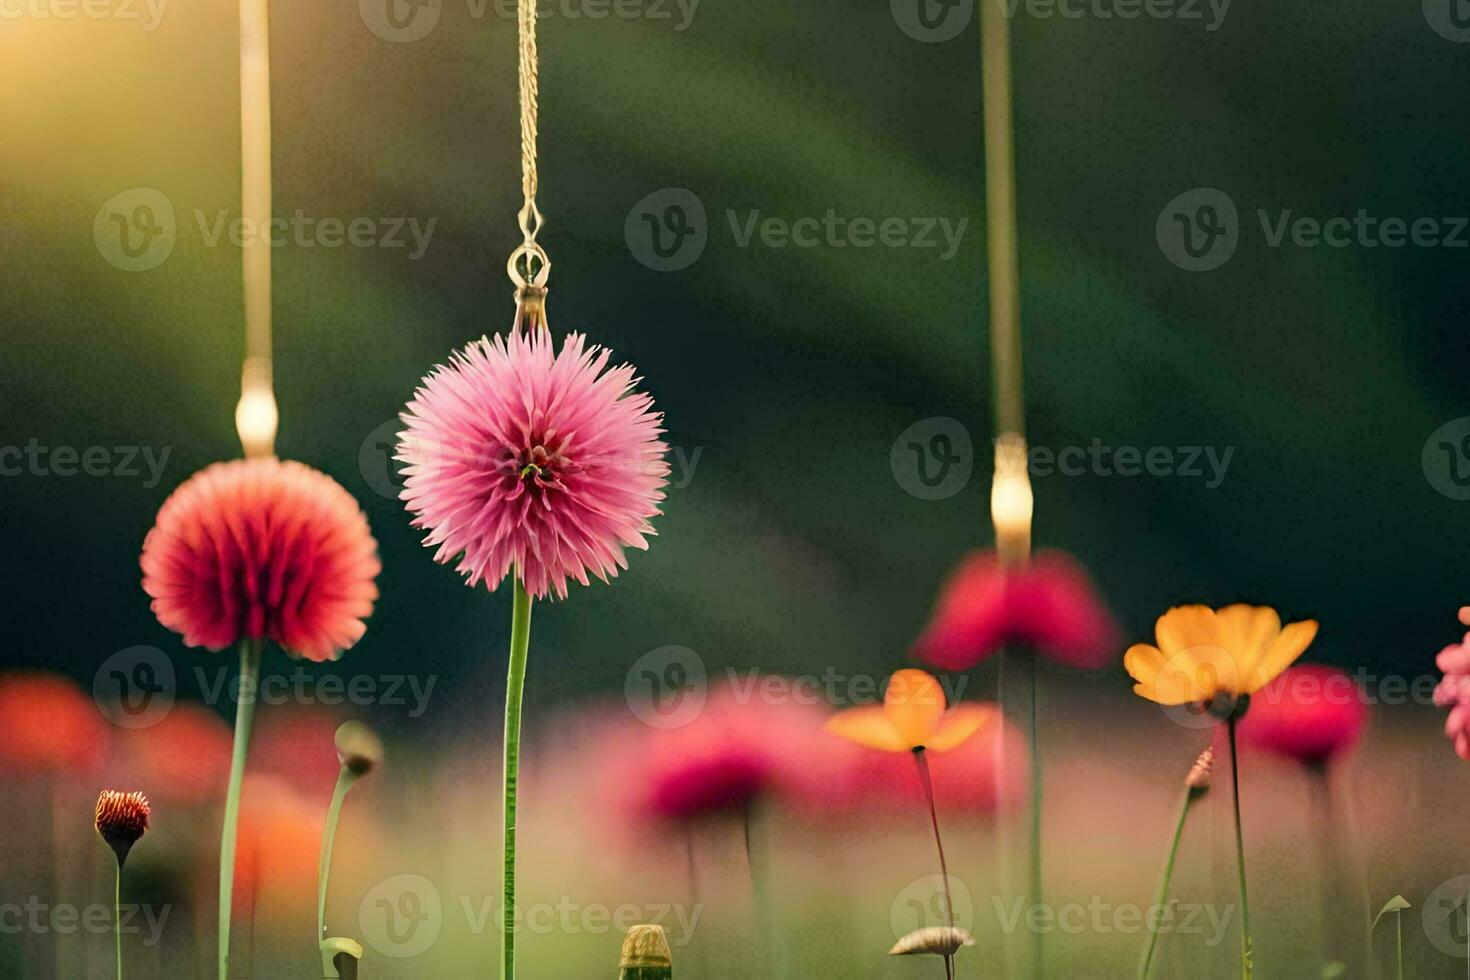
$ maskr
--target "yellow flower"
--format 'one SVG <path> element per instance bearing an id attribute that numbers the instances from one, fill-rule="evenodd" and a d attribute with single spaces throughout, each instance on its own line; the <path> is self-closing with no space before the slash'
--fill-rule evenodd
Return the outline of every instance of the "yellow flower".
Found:
<path id="1" fill-rule="evenodd" d="M 1309 619 L 1282 627 L 1279 616 L 1273 608 L 1237 604 L 1214 610 L 1202 605 L 1175 606 L 1158 619 L 1155 629 L 1157 645 L 1136 644 L 1125 653 L 1124 666 L 1135 681 L 1134 692 L 1141 696 L 1166 706 L 1201 702 L 1207 705 L 1223 695 L 1232 708 L 1238 698 L 1252 694 L 1279 675 L 1302 654 L 1317 634 L 1318 622 Z"/>
<path id="2" fill-rule="evenodd" d="M 991 717 L 993 710 L 976 704 L 960 704 L 946 714 L 946 697 L 938 679 L 921 670 L 903 669 L 891 675 L 882 705 L 868 705 L 836 712 L 824 726 L 827 731 L 864 746 L 885 751 L 902 752 L 923 749 L 939 752 L 956 747 L 978 731 Z"/>

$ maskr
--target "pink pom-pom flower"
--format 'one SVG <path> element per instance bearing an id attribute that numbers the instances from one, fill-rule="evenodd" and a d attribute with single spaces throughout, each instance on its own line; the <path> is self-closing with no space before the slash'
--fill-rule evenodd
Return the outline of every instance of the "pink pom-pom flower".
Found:
<path id="1" fill-rule="evenodd" d="M 669 471 L 661 421 L 648 394 L 634 392 L 635 369 L 629 364 L 608 368 L 610 352 L 569 334 L 558 352 L 546 330 L 528 336 L 520 332 L 472 342 L 428 376 L 404 411 L 398 458 L 405 464 L 403 499 L 441 564 L 456 560 L 469 585 L 498 586 L 513 567 L 530 595 L 566 597 L 570 581 L 589 584 L 589 572 L 605 582 L 625 567 L 624 548 L 645 549 Z"/>
<path id="2" fill-rule="evenodd" d="M 167 498 L 144 542 L 141 560 L 144 590 L 152 597 L 152 609 L 162 625 L 181 634 L 186 645 L 219 650 L 247 639 L 270 638 L 288 652 L 315 661 L 332 660 L 362 637 L 378 593 L 374 580 L 381 567 L 365 515 L 350 494 L 330 477 L 301 463 L 264 457 L 213 464 L 191 476 Z"/>
<path id="3" fill-rule="evenodd" d="M 1317 664 L 1300 664 L 1289 668 L 1251 696 L 1249 708 L 1238 725 L 1241 742 L 1311 765 L 1325 764 L 1357 742 L 1365 725 L 1368 712 L 1363 694 L 1351 676 L 1339 669 Z"/>
<path id="4" fill-rule="evenodd" d="M 1018 645 L 1070 666 L 1093 669 L 1105 666 L 1115 658 L 1120 630 L 1083 567 L 1063 551 L 1038 552 L 1025 566 L 1005 570 L 994 551 L 976 551 L 966 556 L 943 585 L 931 621 L 916 642 L 914 652 L 918 658 L 940 669 L 957 671 L 970 669 L 1006 645 Z"/>
<path id="5" fill-rule="evenodd" d="M 1445 725 L 1446 736 L 1451 739 L 1457 754 L 1461 759 L 1470 760 L 1470 632 L 1466 632 L 1461 642 L 1445 647 L 1436 657 L 1436 665 L 1445 675 L 1434 690 L 1434 700 L 1437 705 L 1450 708 Z M 1459 609 L 1459 621 L 1470 627 L 1470 606 Z"/>

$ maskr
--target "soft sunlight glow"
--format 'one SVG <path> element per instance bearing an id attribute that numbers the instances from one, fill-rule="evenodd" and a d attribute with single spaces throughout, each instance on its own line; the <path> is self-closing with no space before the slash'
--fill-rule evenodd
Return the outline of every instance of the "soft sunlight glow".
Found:
<path id="1" fill-rule="evenodd" d="M 277 405 L 269 385 L 257 383 L 245 388 L 237 405 L 235 413 L 236 426 L 245 454 L 249 458 L 273 455 L 275 438 L 279 420 Z"/>
<path id="2" fill-rule="evenodd" d="M 1004 565 L 1013 565 L 1024 561 L 1029 553 L 1034 502 L 1027 465 L 1027 450 L 1024 438 L 1013 434 L 1004 434 L 996 440 L 995 469 L 991 493 L 991 513 L 996 533 L 996 548 Z"/>

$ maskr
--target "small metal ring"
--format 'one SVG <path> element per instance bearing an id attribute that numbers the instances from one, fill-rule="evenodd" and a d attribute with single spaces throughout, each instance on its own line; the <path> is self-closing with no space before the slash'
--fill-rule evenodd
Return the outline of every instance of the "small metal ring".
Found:
<path id="1" fill-rule="evenodd" d="M 549 258 L 540 245 L 533 241 L 528 241 L 523 243 L 514 250 L 507 262 L 507 272 L 512 282 L 520 286 L 544 287 L 549 277 L 550 263 Z M 525 263 L 525 272 L 520 266 L 523 259 Z"/>

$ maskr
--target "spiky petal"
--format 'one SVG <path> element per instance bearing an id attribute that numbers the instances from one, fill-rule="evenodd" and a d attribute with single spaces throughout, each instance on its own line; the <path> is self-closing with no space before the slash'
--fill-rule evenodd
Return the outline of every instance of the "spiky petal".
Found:
<path id="1" fill-rule="evenodd" d="M 397 458 L 405 464 L 402 497 L 440 563 L 455 562 L 471 587 L 481 582 L 493 590 L 514 567 L 531 595 L 566 597 L 570 581 L 588 584 L 590 575 L 606 581 L 625 567 L 624 548 L 646 548 L 668 473 L 660 416 L 647 393 L 635 393 L 635 369 L 627 364 L 609 368 L 610 353 L 571 333 L 558 352 L 546 330 L 475 340 L 427 377 L 404 411 Z"/>
<path id="2" fill-rule="evenodd" d="M 103 790 L 98 797 L 95 812 L 95 825 L 98 832 L 115 853 L 120 864 L 124 861 L 130 849 L 147 831 L 151 809 L 147 798 L 140 792 L 124 792 L 113 790 Z"/>

